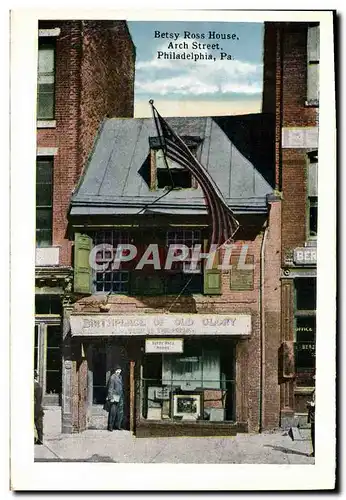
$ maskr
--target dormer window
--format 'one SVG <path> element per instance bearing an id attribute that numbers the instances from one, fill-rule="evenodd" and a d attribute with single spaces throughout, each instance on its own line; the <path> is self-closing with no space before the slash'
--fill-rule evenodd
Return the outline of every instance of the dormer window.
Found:
<path id="1" fill-rule="evenodd" d="M 173 184 L 173 188 L 192 188 L 192 175 L 188 170 L 177 163 L 167 158 L 165 162 L 164 154 L 162 149 L 155 150 L 156 174 L 156 185 L 157 189 L 171 188 Z"/>
<path id="2" fill-rule="evenodd" d="M 151 189 L 155 190 L 160 189 L 180 189 L 197 188 L 197 183 L 189 170 L 175 161 L 167 157 L 165 157 L 159 137 L 150 138 L 151 156 Z M 200 142 L 200 138 L 183 138 L 184 141 L 189 148 L 192 154 L 196 157 L 197 153 L 198 145 Z"/>

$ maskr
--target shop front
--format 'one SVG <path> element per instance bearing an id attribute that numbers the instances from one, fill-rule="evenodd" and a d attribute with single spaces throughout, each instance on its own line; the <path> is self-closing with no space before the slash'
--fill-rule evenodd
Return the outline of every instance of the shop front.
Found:
<path id="1" fill-rule="evenodd" d="M 288 370 L 288 375 L 282 386 L 281 420 L 284 427 L 298 424 L 303 425 L 307 424 L 307 402 L 311 400 L 315 387 L 315 377 L 316 359 L 315 355 L 316 337 L 316 304 L 317 274 L 316 270 L 317 252 L 315 246 L 295 248 L 293 255 L 293 260 L 289 268 L 285 269 L 282 278 L 282 334 L 286 344 L 291 345 L 291 366 Z"/>
<path id="2" fill-rule="evenodd" d="M 210 315 L 206 314 L 175 314 L 112 315 L 71 315 L 70 319 L 72 339 L 75 343 L 79 342 L 87 364 L 86 377 L 86 403 L 87 427 L 106 429 L 107 414 L 103 409 L 107 383 L 112 367 L 118 365 L 122 366 L 124 387 L 124 427 L 135 432 L 136 436 L 163 435 L 206 435 L 235 433 L 237 429 L 236 403 L 237 399 L 237 344 L 251 336 L 251 315 L 241 314 Z"/>

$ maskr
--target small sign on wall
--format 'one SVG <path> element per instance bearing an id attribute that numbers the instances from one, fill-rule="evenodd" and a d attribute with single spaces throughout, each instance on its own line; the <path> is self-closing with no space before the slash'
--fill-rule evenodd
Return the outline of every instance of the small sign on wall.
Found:
<path id="1" fill-rule="evenodd" d="M 145 353 L 183 353 L 183 339 L 150 338 L 145 340 Z"/>

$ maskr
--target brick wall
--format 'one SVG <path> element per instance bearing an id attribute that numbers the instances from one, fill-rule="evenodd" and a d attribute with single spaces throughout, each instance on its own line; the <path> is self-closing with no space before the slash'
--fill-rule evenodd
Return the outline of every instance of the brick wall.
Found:
<path id="1" fill-rule="evenodd" d="M 239 240 L 235 242 L 239 247 L 243 244 L 248 245 L 248 255 L 254 255 L 254 285 L 253 290 L 243 291 L 235 291 L 230 289 L 230 271 L 222 271 L 222 295 L 218 296 L 195 295 L 194 297 L 181 296 L 170 310 L 173 313 L 209 313 L 213 314 L 232 313 L 250 314 L 252 318 L 252 329 L 251 338 L 237 341 L 236 356 L 237 399 L 236 408 L 238 422 L 247 423 L 249 432 L 256 432 L 259 428 L 259 412 L 261 359 L 259 297 L 261 245 L 264 233 L 259 230 L 257 236 L 250 240 Z M 277 366 L 278 353 L 280 337 L 280 286 L 279 282 L 280 270 L 280 201 L 272 203 L 265 259 L 265 287 L 264 291 L 266 344 L 265 345 L 266 359 L 268 366 L 265 373 L 266 377 L 264 388 L 269 394 L 264 397 L 265 418 L 263 423 L 266 429 L 279 426 L 279 392 Z M 172 304 L 174 297 L 159 296 L 153 297 L 134 297 L 123 295 L 110 295 L 108 302 L 110 306 L 109 314 L 118 314 L 165 313 Z M 80 299 L 74 305 L 74 313 L 84 314 L 100 312 L 99 305 L 104 297 L 95 295 Z M 78 390 L 77 385 L 73 391 Z"/>
<path id="2" fill-rule="evenodd" d="M 317 114 L 316 109 L 305 105 L 307 97 L 307 23 L 265 23 L 264 79 L 263 96 L 263 111 L 276 113 L 276 170 L 277 188 L 283 192 L 282 216 L 282 264 L 287 253 L 291 252 L 294 247 L 303 245 L 306 239 L 306 149 L 281 149 L 281 135 L 282 127 L 308 127 L 317 126 Z M 275 107 L 273 97 L 275 94 Z"/>
<path id="3" fill-rule="evenodd" d="M 281 287 L 280 278 L 281 256 L 281 212 L 282 208 L 281 201 L 277 200 L 272 202 L 270 207 L 269 226 L 265 247 L 264 284 L 263 300 L 264 312 L 264 388 L 263 411 L 263 420 L 262 425 L 264 430 L 271 429 L 279 426 L 280 390 L 278 375 L 278 369 L 279 361 L 278 357 L 281 338 Z"/>
<path id="4" fill-rule="evenodd" d="M 135 50 L 126 25 L 125 21 L 40 21 L 40 28 L 60 27 L 61 31 L 56 40 L 56 93 L 55 98 L 56 128 L 37 129 L 37 147 L 58 147 L 58 154 L 54 157 L 53 198 L 53 245 L 61 246 L 60 265 L 71 265 L 71 245 L 67 237 L 67 214 L 71 195 L 89 155 L 98 129 L 105 116 L 133 116 L 133 87 Z"/>

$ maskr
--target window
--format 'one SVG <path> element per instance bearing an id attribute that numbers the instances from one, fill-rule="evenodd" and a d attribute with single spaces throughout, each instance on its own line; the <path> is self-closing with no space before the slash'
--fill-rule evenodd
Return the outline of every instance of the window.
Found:
<path id="1" fill-rule="evenodd" d="M 36 166 L 36 245 L 39 247 L 47 247 L 52 245 L 52 210 L 53 194 L 52 190 L 53 186 L 53 158 L 39 157 L 38 156 Z"/>
<path id="2" fill-rule="evenodd" d="M 100 264 L 108 260 L 110 266 L 103 272 L 95 272 L 94 277 L 94 290 L 97 292 L 124 293 L 128 293 L 129 289 L 129 271 L 120 269 L 118 270 L 112 270 L 113 262 L 113 257 L 109 250 L 100 250 L 96 256 L 96 262 Z M 110 231 L 100 230 L 101 231 L 96 231 L 91 234 L 95 246 L 104 244 L 111 245 L 115 251 L 118 245 L 123 244 L 128 244 L 130 240 L 129 232 L 117 230 Z"/>
<path id="3" fill-rule="evenodd" d="M 60 315 L 62 314 L 61 303 L 60 296 L 56 295 L 56 296 L 52 295 L 38 294 L 35 297 L 35 314 L 40 315 L 47 315 L 51 314 Z"/>
<path id="4" fill-rule="evenodd" d="M 312 237 L 316 237 L 317 235 L 317 229 L 318 209 L 318 204 L 317 197 L 310 197 L 309 200 L 309 236 Z"/>
<path id="5" fill-rule="evenodd" d="M 47 325 L 47 352 L 46 367 L 47 365 L 46 374 L 46 394 L 61 394 L 61 325 Z"/>
<path id="6" fill-rule="evenodd" d="M 297 378 L 297 385 L 313 385 L 313 381 L 311 381 L 315 367 L 315 348 L 316 326 L 316 320 L 314 316 L 306 317 L 296 317 L 296 330 L 295 353 L 295 358 Z"/>
<path id="7" fill-rule="evenodd" d="M 235 419 L 235 347 L 232 341 L 215 339 L 210 340 L 204 339 L 197 342 L 186 338 L 184 342 L 184 354 L 145 354 L 143 361 L 143 370 L 141 378 L 142 392 L 141 417 L 150 420 L 182 420 L 197 421 L 201 420 L 220 421 L 231 421 Z"/>
<path id="8" fill-rule="evenodd" d="M 316 308 L 316 278 L 299 278 L 295 280 L 296 294 L 296 307 L 297 311 L 314 311 Z"/>
<path id="9" fill-rule="evenodd" d="M 39 326 L 37 325 L 35 325 L 34 342 L 34 369 L 37 370 L 38 370 L 38 354 L 39 350 L 38 346 L 39 338 L 39 334 L 38 330 Z"/>
<path id="10" fill-rule="evenodd" d="M 125 271 L 113 271 L 111 272 L 96 272 L 96 277 L 95 284 L 96 292 L 101 292 L 120 293 L 128 293 L 129 289 L 129 272 Z"/>
<path id="11" fill-rule="evenodd" d="M 315 316 L 316 304 L 316 278 L 300 278 L 295 280 L 295 297 L 296 301 L 295 322 L 295 357 L 296 385 L 310 387 L 314 385 L 313 377 L 315 368 L 315 351 L 316 329 L 316 320 Z"/>
<path id="12" fill-rule="evenodd" d="M 107 269 L 93 272 L 94 291 L 99 292 L 138 295 L 160 295 L 201 293 L 203 289 L 203 276 L 201 262 L 197 262 L 196 269 L 191 269 L 192 248 L 202 242 L 201 230 L 169 230 L 162 234 L 140 233 L 135 237 L 127 231 L 112 230 L 114 231 L 96 231 L 90 234 L 95 246 L 105 244 L 111 245 L 113 249 L 100 249 L 96 255 L 96 262 L 100 264 L 109 263 Z M 160 262 L 160 269 L 155 269 L 150 265 L 144 266 L 142 270 L 136 270 L 136 266 L 142 257 L 149 244 L 157 242 L 158 246 Z M 133 260 L 120 263 L 119 269 L 113 269 L 115 251 L 118 245 L 130 243 L 136 245 L 138 254 Z M 190 256 L 184 261 L 173 262 L 170 270 L 164 270 L 169 245 L 186 245 L 191 251 Z"/>
<path id="13" fill-rule="evenodd" d="M 315 26 L 308 26 L 307 43 L 307 103 L 313 105 L 318 105 L 319 99 L 319 25 Z"/>
<path id="14" fill-rule="evenodd" d="M 192 176 L 190 172 L 185 168 L 181 166 L 177 163 L 167 158 L 167 166 L 165 161 L 163 151 L 159 148 L 156 152 L 156 162 L 157 188 L 160 189 L 169 188 L 173 186 L 175 188 L 192 188 Z"/>
<path id="15" fill-rule="evenodd" d="M 308 154 L 308 220 L 308 237 L 313 238 L 317 236 L 318 205 L 318 151 L 314 151 Z"/>
<path id="16" fill-rule="evenodd" d="M 37 108 L 37 120 L 50 120 L 54 119 L 55 113 L 55 108 L 54 104 L 55 98 L 55 45 L 51 42 L 40 41 L 38 53 L 38 85 Z"/>
<path id="17" fill-rule="evenodd" d="M 151 173 L 152 171 L 150 184 L 152 189 L 159 189 L 172 188 L 177 189 L 196 188 L 197 184 L 190 171 L 183 166 L 167 157 L 166 158 L 161 147 L 161 143 L 159 137 L 153 137 L 149 139 L 151 151 L 151 160 L 152 164 Z M 181 137 L 193 155 L 197 156 L 197 149 L 201 139 L 198 137 Z"/>

